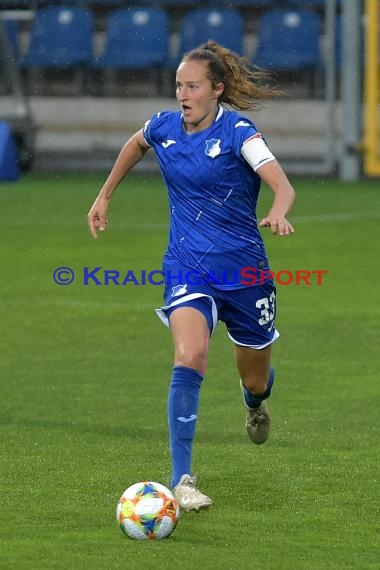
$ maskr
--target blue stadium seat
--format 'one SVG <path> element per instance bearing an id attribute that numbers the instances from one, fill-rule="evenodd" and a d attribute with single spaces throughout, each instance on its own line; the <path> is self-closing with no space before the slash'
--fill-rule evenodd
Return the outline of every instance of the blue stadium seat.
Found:
<path id="1" fill-rule="evenodd" d="M 211 0 L 207 2 L 202 2 L 199 0 L 154 0 L 154 3 L 165 6 L 170 8 L 187 7 L 194 9 L 200 8 L 206 3 L 206 7 L 215 8 L 238 8 L 236 9 L 245 8 L 264 8 L 272 6 L 282 0 Z"/>
<path id="2" fill-rule="evenodd" d="M 167 8 L 174 8 L 180 7 L 178 8 L 187 7 L 194 7 L 200 3 L 199 0 L 154 0 L 154 3 L 159 5 L 164 6 Z"/>
<path id="3" fill-rule="evenodd" d="M 92 62 L 92 67 L 100 69 L 143 69 L 162 66 L 169 55 L 170 21 L 166 13 L 158 8 L 128 8 L 114 11 L 108 18 L 104 52 Z"/>
<path id="4" fill-rule="evenodd" d="M 340 69 L 342 65 L 342 16 L 338 14 L 335 18 L 335 44 L 334 48 L 335 52 L 335 60 L 337 68 Z"/>
<path id="5" fill-rule="evenodd" d="M 244 8 L 265 9 L 270 8 L 277 4 L 279 0 L 226 0 L 221 3 L 231 8 L 238 8 L 236 9 Z"/>
<path id="6" fill-rule="evenodd" d="M 319 9 L 324 10 L 326 7 L 326 0 L 281 0 L 282 4 L 284 4 L 290 7 L 301 9 Z M 341 0 L 336 0 L 336 5 L 338 8 L 341 4 Z"/>
<path id="7" fill-rule="evenodd" d="M 257 38 L 257 45 L 254 62 L 258 67 L 280 71 L 290 71 L 317 70 L 321 65 L 320 41 L 321 37 L 321 22 L 319 16 L 311 11 L 303 10 L 296 10 L 274 9 L 261 16 L 258 23 Z"/>
<path id="8" fill-rule="evenodd" d="M 178 55 L 172 63 L 175 67 L 179 62 L 182 55 L 188 51 L 197 47 L 209 39 L 212 39 L 235 52 L 242 54 L 243 50 L 243 20 L 241 14 L 237 11 L 226 9 L 219 9 L 205 8 L 191 11 L 184 16 L 180 26 L 180 47 Z"/>
<path id="9" fill-rule="evenodd" d="M 17 158 L 17 150 L 10 126 L 7 122 L 0 121 L 0 182 L 7 181 L 16 181 L 19 177 L 19 164 Z"/>
<path id="10" fill-rule="evenodd" d="M 19 30 L 17 21 L 7 19 L 3 21 L 5 30 L 9 43 L 11 49 L 12 49 L 14 57 L 17 60 L 20 54 L 19 35 L 18 37 Z"/>
<path id="11" fill-rule="evenodd" d="M 1 0 L 0 4 L 0 8 L 1 10 L 16 9 L 31 9 L 31 4 L 32 4 L 31 0 Z"/>
<path id="12" fill-rule="evenodd" d="M 90 12 L 82 8 L 60 6 L 38 10 L 33 21 L 30 34 L 30 43 L 27 53 L 21 60 L 21 66 L 30 68 L 47 67 L 64 69 L 85 66 L 90 63 L 92 55 L 93 25 L 93 18 Z"/>

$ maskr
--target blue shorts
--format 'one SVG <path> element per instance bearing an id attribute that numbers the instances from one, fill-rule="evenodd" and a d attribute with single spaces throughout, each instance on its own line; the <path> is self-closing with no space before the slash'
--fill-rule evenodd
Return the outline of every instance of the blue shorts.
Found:
<path id="1" fill-rule="evenodd" d="M 171 313 L 179 307 L 192 307 L 202 312 L 207 320 L 210 332 L 212 334 L 219 320 L 226 324 L 229 338 L 236 344 L 257 349 L 262 349 L 271 344 L 280 336 L 274 325 L 276 313 L 276 290 L 274 283 L 270 280 L 261 285 L 249 286 L 240 289 L 230 290 L 221 290 L 204 280 L 200 281 L 188 279 L 185 283 L 174 284 L 166 280 L 164 295 L 165 305 L 155 310 L 157 314 L 168 328 Z M 174 264 L 172 273 L 179 276 L 182 268 L 182 275 L 186 276 L 190 270 L 185 267 Z"/>

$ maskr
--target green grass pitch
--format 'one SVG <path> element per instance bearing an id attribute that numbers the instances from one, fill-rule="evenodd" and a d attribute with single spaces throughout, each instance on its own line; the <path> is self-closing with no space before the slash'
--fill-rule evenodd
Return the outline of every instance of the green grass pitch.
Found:
<path id="1" fill-rule="evenodd" d="M 114 513 L 118 497 L 129 484 L 145 479 L 168 483 L 169 457 L 167 448 L 166 399 L 172 363 L 171 336 L 152 310 L 161 304 L 162 289 L 158 286 L 83 286 L 83 267 L 114 269 L 124 272 L 159 269 L 167 238 L 167 202 L 163 184 L 157 176 L 129 176 L 112 199 L 108 229 L 95 243 L 86 228 L 86 214 L 104 179 L 98 175 L 24 176 L 18 183 L 0 185 L 1 219 L 0 436 L 0 567 L 5 570 L 54 569 L 98 569 L 267 570 L 379 569 L 379 369 L 379 255 L 380 190 L 378 181 L 347 184 L 323 179 L 293 180 L 299 198 L 291 217 L 297 232 L 289 238 L 272 237 L 267 230 L 264 235 L 273 270 L 326 269 L 323 284 L 278 286 L 278 326 L 282 336 L 273 349 L 277 378 L 271 402 L 272 434 L 266 445 L 254 448 L 244 433 L 244 414 L 232 347 L 221 322 L 211 342 L 207 377 L 203 384 L 194 460 L 200 488 L 215 500 L 210 512 L 183 516 L 171 538 L 158 542 L 138 542 L 127 539 L 118 529 Z M 59 287 L 51 278 L 55 267 L 69 266 L 77 273 L 73 284 Z M 258 215 L 264 215 L 271 198 L 269 189 L 263 188 Z"/>

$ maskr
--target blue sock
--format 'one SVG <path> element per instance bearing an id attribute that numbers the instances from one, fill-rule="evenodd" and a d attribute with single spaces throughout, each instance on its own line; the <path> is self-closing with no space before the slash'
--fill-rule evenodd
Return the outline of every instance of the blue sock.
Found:
<path id="1" fill-rule="evenodd" d="M 168 400 L 168 419 L 169 427 L 170 449 L 172 464 L 171 488 L 175 487 L 183 474 L 191 474 L 192 443 L 194 438 L 198 409 L 199 396 L 200 388 L 203 378 L 196 370 L 182 366 L 175 366 L 173 370 Z"/>
<path id="2" fill-rule="evenodd" d="M 261 403 L 271 395 L 272 388 L 274 381 L 275 373 L 273 368 L 271 366 L 267 389 L 263 394 L 259 395 L 254 395 L 243 385 L 243 394 L 244 400 L 246 404 L 249 408 L 255 408 L 259 407 Z"/>

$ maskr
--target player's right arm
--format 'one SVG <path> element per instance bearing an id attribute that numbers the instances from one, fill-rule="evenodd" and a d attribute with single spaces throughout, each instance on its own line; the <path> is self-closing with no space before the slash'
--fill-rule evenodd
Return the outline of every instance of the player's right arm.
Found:
<path id="1" fill-rule="evenodd" d="M 97 230 L 104 231 L 107 223 L 107 219 L 106 215 L 110 199 L 114 191 L 123 179 L 133 167 L 138 162 L 142 159 L 146 152 L 151 148 L 147 143 L 143 134 L 143 128 L 133 135 L 125 144 L 121 150 L 109 175 L 99 193 L 88 214 L 88 223 L 92 236 L 97 240 Z"/>

